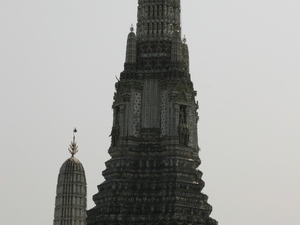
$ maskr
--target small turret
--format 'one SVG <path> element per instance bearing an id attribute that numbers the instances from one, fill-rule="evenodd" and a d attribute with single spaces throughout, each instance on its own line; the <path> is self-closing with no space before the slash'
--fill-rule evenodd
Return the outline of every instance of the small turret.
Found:
<path id="1" fill-rule="evenodd" d="M 181 47 L 182 45 L 181 40 L 181 36 L 179 31 L 177 31 L 173 33 L 172 45 L 171 54 L 171 61 L 174 62 L 180 62 L 182 58 L 182 51 Z"/>
<path id="2" fill-rule="evenodd" d="M 133 33 L 134 29 L 133 26 L 131 26 L 129 35 L 128 35 L 126 51 L 126 58 L 125 63 L 136 63 L 136 36 L 134 32 Z"/>
<path id="3" fill-rule="evenodd" d="M 188 45 L 186 43 L 187 41 L 185 36 L 184 35 L 182 46 L 182 59 L 184 66 L 185 67 L 187 72 L 189 73 L 189 52 Z"/>
<path id="4" fill-rule="evenodd" d="M 73 133 L 73 140 L 70 145 L 69 150 L 72 156 L 64 162 L 60 169 L 57 183 L 56 196 L 54 218 L 53 225 L 75 225 L 86 225 L 86 208 L 87 204 L 86 199 L 86 179 L 84 169 L 82 165 L 78 159 L 74 156 L 78 151 L 78 147 L 75 141 L 75 136 Z M 74 133 L 78 131 L 75 128 Z"/>

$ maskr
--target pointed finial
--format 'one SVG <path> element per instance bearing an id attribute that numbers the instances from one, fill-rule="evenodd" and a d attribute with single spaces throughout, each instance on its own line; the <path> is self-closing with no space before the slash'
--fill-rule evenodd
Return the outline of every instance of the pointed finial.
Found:
<path id="1" fill-rule="evenodd" d="M 77 144 L 75 140 L 75 134 L 77 131 L 76 127 L 75 129 L 74 127 L 73 134 L 73 140 L 69 146 L 69 147 L 68 149 L 72 156 L 72 157 L 78 152 L 78 148 Z"/>
<path id="2" fill-rule="evenodd" d="M 130 31 L 133 32 L 134 30 L 133 24 L 131 24 Z"/>
<path id="3" fill-rule="evenodd" d="M 186 43 L 187 41 L 186 36 L 184 34 L 183 42 Z"/>

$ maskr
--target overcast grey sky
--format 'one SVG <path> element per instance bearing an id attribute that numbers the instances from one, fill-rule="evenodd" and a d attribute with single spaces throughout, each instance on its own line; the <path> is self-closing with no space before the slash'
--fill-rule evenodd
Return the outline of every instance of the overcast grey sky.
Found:
<path id="1" fill-rule="evenodd" d="M 189 43 L 191 73 L 200 106 L 199 140 L 201 164 L 206 186 L 203 191 L 209 196 L 209 203 L 214 207 L 212 217 L 218 220 L 220 225 L 300 225 L 300 100 L 300 25 L 300 0 L 182 0 L 182 27 Z M 77 127 L 78 157 L 85 167 L 88 185 L 88 208 L 93 207 L 92 195 L 97 192 L 97 185 L 103 181 L 104 162 L 110 158 L 107 152 L 110 142 L 109 136 L 112 122 L 112 106 L 115 79 L 123 69 L 127 36 L 131 23 L 136 24 L 136 14 L 137 0 L 0 0 L 0 143 L 1 159 L 0 224 L 13 225 L 52 225 L 57 177 L 60 166 L 69 156 L 67 149 L 72 137 L 72 128 Z"/>

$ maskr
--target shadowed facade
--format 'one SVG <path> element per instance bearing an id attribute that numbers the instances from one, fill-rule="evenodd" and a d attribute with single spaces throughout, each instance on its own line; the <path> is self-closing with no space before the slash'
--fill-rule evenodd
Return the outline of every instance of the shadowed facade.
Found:
<path id="1" fill-rule="evenodd" d="M 189 53 L 185 38 L 182 39 L 180 17 L 181 13 L 180 0 L 138 0 L 138 20 L 136 34 L 132 26 L 128 36 L 124 68 L 116 85 L 113 104 L 113 124 L 111 132 L 111 144 L 109 151 L 111 159 L 106 162 L 106 168 L 103 172 L 105 181 L 98 186 L 98 193 L 92 196 L 96 206 L 87 212 L 87 225 L 132 224 L 156 224 L 177 224 L 218 225 L 216 221 L 209 216 L 213 208 L 207 203 L 208 197 L 201 192 L 204 186 L 202 172 L 197 169 L 200 164 L 197 130 L 198 115 L 197 113 L 198 105 L 195 100 L 196 92 L 193 87 L 189 72 Z"/>

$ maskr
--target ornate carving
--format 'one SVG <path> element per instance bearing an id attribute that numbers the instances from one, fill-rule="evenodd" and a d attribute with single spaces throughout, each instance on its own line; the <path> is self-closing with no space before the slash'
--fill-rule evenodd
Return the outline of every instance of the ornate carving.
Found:
<path id="1" fill-rule="evenodd" d="M 168 116 L 168 111 L 167 109 L 168 105 L 167 101 L 168 103 L 168 98 L 167 91 L 163 91 L 161 97 L 161 135 L 163 136 L 167 134 L 167 128 L 168 120 L 167 122 Z"/>
<path id="2" fill-rule="evenodd" d="M 113 107 L 114 111 L 114 121 L 111 134 L 112 142 L 109 151 L 111 159 L 106 162 L 106 169 L 102 172 L 106 181 L 98 186 L 98 192 L 93 198 L 96 206 L 88 212 L 88 225 L 118 225 L 131 224 L 144 225 L 148 224 L 167 225 L 217 225 L 217 222 L 209 218 L 211 207 L 207 202 L 207 196 L 201 193 L 205 183 L 201 179 L 202 173 L 196 169 L 200 163 L 196 135 L 196 112 L 195 93 L 187 70 L 188 58 L 187 45 L 181 41 L 180 12 L 180 0 L 139 0 L 136 45 L 136 62 L 128 56 L 119 80 L 116 85 L 116 90 Z M 128 51 L 134 56 L 134 35 L 130 34 L 132 44 Z M 176 35 L 176 45 L 173 45 L 173 61 L 172 58 L 172 45 L 175 39 L 173 34 L 175 29 L 179 31 Z"/>
<path id="3" fill-rule="evenodd" d="M 120 127 L 118 126 L 114 126 L 116 127 L 113 127 L 110 135 L 111 139 L 112 146 L 116 146 L 118 144 L 120 132 Z"/>
<path id="4" fill-rule="evenodd" d="M 179 80 L 175 87 L 173 92 L 176 93 L 176 92 L 179 93 L 177 96 L 176 102 L 182 102 L 186 103 L 190 102 L 193 98 L 193 89 L 189 86 L 187 81 L 184 79 L 180 79 L 182 80 Z"/>
<path id="5" fill-rule="evenodd" d="M 186 116 L 183 109 L 181 109 L 180 112 L 180 117 L 179 115 L 180 119 L 178 128 L 179 138 L 179 143 L 182 144 L 187 145 L 189 144 L 190 134 L 189 128 L 185 121 L 184 117 L 187 117 Z"/>

